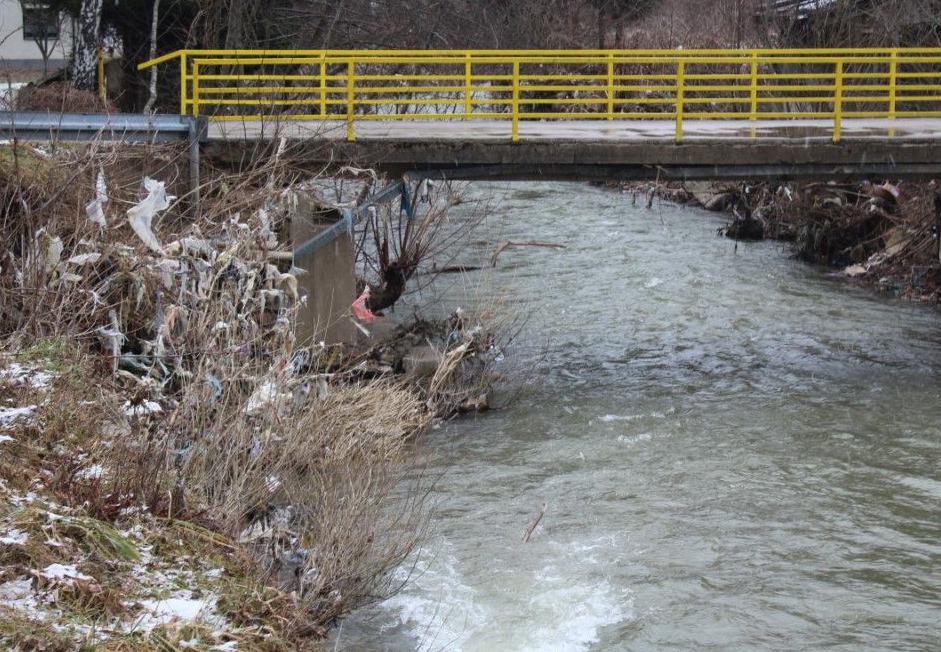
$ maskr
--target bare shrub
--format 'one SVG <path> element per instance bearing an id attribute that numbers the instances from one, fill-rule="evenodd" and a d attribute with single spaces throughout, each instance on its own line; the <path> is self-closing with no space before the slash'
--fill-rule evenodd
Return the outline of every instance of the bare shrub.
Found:
<path id="1" fill-rule="evenodd" d="M 69 82 L 62 82 L 52 82 L 40 85 L 29 85 L 19 91 L 15 101 L 15 110 L 22 111 L 40 111 L 58 114 L 66 112 L 91 113 L 115 113 L 119 110 L 109 102 L 102 102 L 101 98 L 94 92 L 75 89 Z"/>

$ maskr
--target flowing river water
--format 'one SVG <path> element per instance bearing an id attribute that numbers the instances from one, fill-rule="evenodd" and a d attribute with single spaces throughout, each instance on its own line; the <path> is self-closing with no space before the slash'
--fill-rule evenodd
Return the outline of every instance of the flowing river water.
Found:
<path id="1" fill-rule="evenodd" d="M 488 258 L 501 239 L 565 243 L 565 250 L 525 248 L 504 251 L 489 283 L 527 320 L 520 339 L 537 358 L 538 380 L 505 409 L 451 423 L 429 434 L 420 445 L 434 482 L 431 531 L 411 570 L 411 580 L 399 594 L 348 619 L 330 644 L 334 649 L 509 651 L 552 650 L 941 650 L 941 314 L 927 307 L 877 297 L 789 258 L 785 246 L 771 242 L 737 245 L 715 235 L 724 217 L 665 204 L 633 207 L 630 196 L 581 184 L 473 184 L 470 195 L 494 199 L 490 217 L 469 257 Z M 466 290 L 452 278 L 442 306 L 472 305 L 476 288 Z M 545 516 L 527 544 L 520 539 L 545 502 Z"/>

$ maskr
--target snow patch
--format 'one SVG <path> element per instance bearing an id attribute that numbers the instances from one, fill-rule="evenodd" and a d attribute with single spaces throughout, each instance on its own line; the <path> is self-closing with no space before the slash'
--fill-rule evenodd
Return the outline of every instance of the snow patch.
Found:
<path id="1" fill-rule="evenodd" d="M 215 614 L 216 598 L 212 596 L 199 599 L 192 598 L 192 593 L 181 591 L 166 599 L 154 600 L 144 600 L 140 603 L 145 611 L 132 624 L 131 630 L 148 632 L 156 627 L 176 623 L 182 623 L 200 621 L 212 624 L 221 622 L 221 617 Z"/>
<path id="2" fill-rule="evenodd" d="M 12 424 L 13 422 L 22 417 L 30 417 L 39 406 L 34 405 L 29 406 L 12 408 L 4 408 L 0 407 L 0 425 L 4 426 Z"/>
<path id="3" fill-rule="evenodd" d="M 9 581 L 0 585 L 0 605 L 15 610 L 24 612 L 29 616 L 35 619 L 41 619 L 42 614 L 38 609 L 39 603 L 32 589 L 32 580 L 28 578 Z"/>
<path id="4" fill-rule="evenodd" d="M 129 416 L 143 416 L 163 412 L 162 408 L 158 402 L 148 400 L 140 404 L 134 405 L 129 401 L 124 402 L 123 411 Z"/>
<path id="5" fill-rule="evenodd" d="M 100 479 L 104 473 L 104 468 L 99 464 L 95 464 L 83 469 L 75 474 L 75 477 L 82 480 L 91 480 Z"/>
<path id="6" fill-rule="evenodd" d="M 37 370 L 28 366 L 17 363 L 12 363 L 4 369 L 0 369 L 0 378 L 10 380 L 16 386 L 24 386 L 28 385 L 36 389 L 44 389 L 48 387 L 49 382 L 54 376 L 50 373 Z"/>
<path id="7" fill-rule="evenodd" d="M 46 579 L 56 579 L 60 580 L 65 579 L 69 580 L 92 581 L 93 578 L 78 571 L 74 565 L 64 565 L 56 563 L 48 566 L 43 570 L 39 572 L 39 575 Z"/>
<path id="8" fill-rule="evenodd" d="M 28 540 L 28 533 L 15 529 L 8 532 L 4 535 L 0 537 L 0 545 L 24 545 Z"/>

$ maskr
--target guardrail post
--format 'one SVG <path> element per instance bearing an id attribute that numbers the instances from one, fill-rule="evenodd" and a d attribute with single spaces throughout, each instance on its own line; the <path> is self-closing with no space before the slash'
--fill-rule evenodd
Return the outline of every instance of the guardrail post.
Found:
<path id="1" fill-rule="evenodd" d="M 188 97 L 187 93 L 188 89 L 187 66 L 187 55 L 185 50 L 180 56 L 180 115 L 188 115 Z"/>
<path id="2" fill-rule="evenodd" d="M 327 114 L 326 95 L 327 76 L 326 71 L 326 53 L 322 53 L 320 57 L 319 79 L 320 93 L 320 118 L 325 119 Z"/>
<path id="3" fill-rule="evenodd" d="M 893 137 L 897 134 L 894 125 L 897 114 L 897 63 L 898 49 L 892 49 L 890 56 L 889 83 L 889 119 L 893 122 L 893 126 L 889 129 L 889 136 Z"/>
<path id="4" fill-rule="evenodd" d="M 198 218 L 200 213 L 200 192 L 201 188 L 200 175 L 200 140 L 202 128 L 199 118 L 194 118 L 189 122 L 188 143 L 189 165 L 190 189 L 195 216 Z"/>
<path id="5" fill-rule="evenodd" d="M 607 56 L 607 119 L 610 121 L 614 119 L 614 54 L 610 52 Z"/>
<path id="6" fill-rule="evenodd" d="M 513 61 L 512 84 L 512 142 L 519 142 L 519 129 L 520 109 L 519 105 L 520 95 L 520 65 L 519 61 Z"/>
<path id="7" fill-rule="evenodd" d="M 352 58 L 348 63 L 347 80 L 347 138 L 348 142 L 355 142 L 354 125 L 353 119 L 354 109 L 354 88 L 355 62 Z"/>
<path id="8" fill-rule="evenodd" d="M 750 121 L 752 122 L 751 133 L 751 137 L 755 138 L 757 133 L 755 124 L 757 120 L 758 106 L 758 53 L 753 51 L 751 57 L 750 86 Z"/>
<path id="9" fill-rule="evenodd" d="M 472 112 L 472 62 L 471 55 L 468 51 L 465 55 L 464 94 L 464 117 L 469 118 Z"/>
<path id="10" fill-rule="evenodd" d="M 680 59 L 677 63 L 676 96 L 676 119 L 675 142 L 678 143 L 682 142 L 683 128 L 683 119 L 685 87 L 685 62 Z"/>
<path id="11" fill-rule="evenodd" d="M 841 139 L 843 100 L 843 60 L 838 60 L 835 65 L 835 85 L 833 143 L 839 143 Z"/>

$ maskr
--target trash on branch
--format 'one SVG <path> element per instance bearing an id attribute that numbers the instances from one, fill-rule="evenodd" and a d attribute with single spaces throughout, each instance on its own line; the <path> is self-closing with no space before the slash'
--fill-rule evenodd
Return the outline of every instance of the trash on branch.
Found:
<path id="1" fill-rule="evenodd" d="M 154 180 L 147 176 L 144 180 L 144 186 L 148 193 L 147 197 L 139 203 L 127 211 L 130 224 L 134 231 L 147 247 L 158 253 L 163 253 L 163 249 L 152 229 L 152 222 L 159 212 L 167 209 L 175 197 L 167 195 L 164 182 Z"/>

